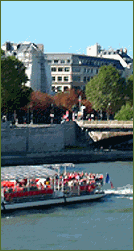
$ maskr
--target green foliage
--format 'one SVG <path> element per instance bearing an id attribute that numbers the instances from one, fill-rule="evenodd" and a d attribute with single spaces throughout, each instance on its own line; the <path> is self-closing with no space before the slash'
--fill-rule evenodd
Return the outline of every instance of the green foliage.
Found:
<path id="1" fill-rule="evenodd" d="M 1 50 L 1 56 L 4 56 L 5 54 L 4 50 Z"/>
<path id="2" fill-rule="evenodd" d="M 124 102 L 124 93 L 125 79 L 121 77 L 119 71 L 111 65 L 107 66 L 102 66 L 99 71 L 98 75 L 95 76 L 87 83 L 86 88 L 86 98 L 90 101 L 92 105 L 95 110 L 109 111 L 109 106 L 111 107 L 110 108 L 113 113 L 119 110 L 123 104 Z"/>
<path id="3" fill-rule="evenodd" d="M 18 96 L 17 98 L 16 96 L 16 104 L 18 104 L 18 107 L 21 108 L 22 108 L 29 104 L 29 103 L 31 99 L 31 95 L 33 91 L 32 88 L 25 86 L 21 86 L 20 93 Z"/>
<path id="4" fill-rule="evenodd" d="M 27 75 L 25 73 L 25 67 L 22 62 L 17 59 L 13 56 L 5 57 L 7 56 L 2 56 L 1 59 L 1 105 L 3 109 L 3 106 L 5 110 L 9 110 L 12 111 L 16 109 L 19 109 L 22 105 L 26 105 L 29 99 L 29 93 L 31 93 L 31 91 L 30 89 L 23 86 L 27 81 L 28 79 Z"/>
<path id="5" fill-rule="evenodd" d="M 122 106 L 120 111 L 119 112 L 115 114 L 115 119 L 118 120 L 124 120 L 122 121 L 131 120 L 133 117 L 133 108 L 128 102 L 127 104 Z"/>
<path id="6" fill-rule="evenodd" d="M 126 86 L 124 91 L 125 95 L 126 102 L 127 101 L 129 101 L 132 106 L 133 104 L 133 75 L 129 76 L 126 82 Z"/>

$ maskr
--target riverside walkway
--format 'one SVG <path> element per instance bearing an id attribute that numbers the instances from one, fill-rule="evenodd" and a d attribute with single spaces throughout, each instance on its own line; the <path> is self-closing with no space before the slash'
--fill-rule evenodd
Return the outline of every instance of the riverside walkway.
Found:
<path id="1" fill-rule="evenodd" d="M 99 131 L 104 132 L 108 131 L 115 132 L 133 132 L 133 121 L 114 121 L 116 120 L 110 121 L 87 121 L 79 120 L 81 121 L 76 121 L 77 124 L 84 130 L 86 130 L 90 132 L 91 131 Z"/>

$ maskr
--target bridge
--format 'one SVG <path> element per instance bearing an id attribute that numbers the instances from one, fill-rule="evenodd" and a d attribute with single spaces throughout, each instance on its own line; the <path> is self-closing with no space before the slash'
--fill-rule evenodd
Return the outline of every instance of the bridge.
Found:
<path id="1" fill-rule="evenodd" d="M 79 120 L 81 121 L 76 121 L 76 122 L 83 130 L 87 130 L 89 132 L 93 131 L 100 132 L 109 132 L 107 131 L 114 132 L 133 132 L 133 121 L 115 121 L 117 120 L 109 121 L 87 121 Z"/>

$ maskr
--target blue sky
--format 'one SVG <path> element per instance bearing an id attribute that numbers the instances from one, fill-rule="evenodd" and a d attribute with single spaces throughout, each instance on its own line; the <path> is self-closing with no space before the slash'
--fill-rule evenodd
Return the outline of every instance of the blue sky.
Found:
<path id="1" fill-rule="evenodd" d="M 133 1 L 1 1 L 1 45 L 7 40 L 13 42 L 18 43 L 22 41 L 31 41 L 31 42 L 44 44 L 44 52 L 58 52 L 81 53 L 86 53 L 86 47 L 93 45 L 97 42 L 104 48 L 107 49 L 111 47 L 115 49 L 120 48 L 127 48 L 129 56 L 133 57 Z"/>

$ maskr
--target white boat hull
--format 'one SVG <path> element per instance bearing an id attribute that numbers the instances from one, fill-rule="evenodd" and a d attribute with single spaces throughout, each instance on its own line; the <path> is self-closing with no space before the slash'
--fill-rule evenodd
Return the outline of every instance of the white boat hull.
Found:
<path id="1" fill-rule="evenodd" d="M 98 194 L 86 195 L 65 197 L 55 198 L 48 199 L 44 200 L 32 201 L 17 203 L 9 203 L 1 204 L 1 210 L 8 210 L 19 209 L 32 207 L 43 206 L 57 205 L 60 204 L 73 203 L 77 202 L 84 201 L 96 200 L 106 196 L 106 194 L 104 193 L 100 193 Z"/>
<path id="2" fill-rule="evenodd" d="M 99 194 L 85 195 L 81 196 L 69 197 L 66 198 L 66 202 L 72 202 L 73 203 L 74 202 L 84 201 L 88 200 L 86 201 L 90 200 L 94 200 L 99 199 L 107 195 L 103 194 L 105 193 L 101 193 Z"/>

